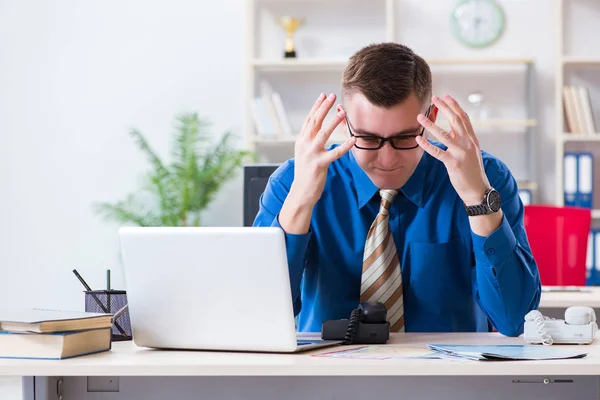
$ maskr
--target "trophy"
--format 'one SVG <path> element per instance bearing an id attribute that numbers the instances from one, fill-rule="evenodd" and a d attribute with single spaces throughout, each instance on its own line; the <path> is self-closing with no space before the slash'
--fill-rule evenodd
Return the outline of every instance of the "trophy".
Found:
<path id="1" fill-rule="evenodd" d="M 279 18 L 279 22 L 284 29 L 286 33 L 285 49 L 284 56 L 286 58 L 296 58 L 296 52 L 295 45 L 293 39 L 293 35 L 297 28 L 304 22 L 304 18 L 295 18 L 288 16 L 283 16 Z"/>

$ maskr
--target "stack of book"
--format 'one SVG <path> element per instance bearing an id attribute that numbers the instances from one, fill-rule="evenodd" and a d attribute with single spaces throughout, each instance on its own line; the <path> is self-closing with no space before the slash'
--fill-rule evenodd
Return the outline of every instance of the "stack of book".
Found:
<path id="1" fill-rule="evenodd" d="M 565 85 L 563 88 L 563 99 L 565 119 L 567 132 L 571 133 L 596 134 L 596 123 L 594 119 L 593 111 L 588 88 L 581 86 Z"/>
<path id="2" fill-rule="evenodd" d="M 34 309 L 26 310 L 0 310 L 0 358 L 64 359 L 111 350 L 112 314 L 106 314 L 72 311 L 66 311 Z"/>

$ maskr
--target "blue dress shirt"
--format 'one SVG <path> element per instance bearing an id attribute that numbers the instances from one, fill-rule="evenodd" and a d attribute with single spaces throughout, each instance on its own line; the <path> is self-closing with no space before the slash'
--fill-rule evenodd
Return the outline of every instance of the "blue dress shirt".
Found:
<path id="1" fill-rule="evenodd" d="M 425 152 L 413 174 L 401 189 L 390 208 L 390 226 L 401 263 L 406 331 L 431 332 L 489 331 L 493 325 L 503 335 L 516 336 L 522 333 L 525 314 L 539 306 L 541 286 L 536 263 L 532 256 L 523 223 L 523 207 L 516 182 L 505 164 L 486 152 L 482 152 L 484 167 L 490 183 L 501 194 L 503 219 L 499 228 L 486 238 L 473 233 L 462 201 L 451 184 L 445 165 Z M 320 332 L 324 320 L 347 318 L 359 302 L 364 244 L 370 225 L 378 213 L 380 202 L 378 189 L 359 166 L 352 153 L 348 152 L 329 166 L 327 180 L 321 197 L 314 207 L 309 233 L 300 235 L 285 233 L 292 296 L 299 331 Z M 279 226 L 278 215 L 292 184 L 294 176 L 294 159 L 282 164 L 272 175 L 260 200 L 260 207 L 253 226 Z"/>

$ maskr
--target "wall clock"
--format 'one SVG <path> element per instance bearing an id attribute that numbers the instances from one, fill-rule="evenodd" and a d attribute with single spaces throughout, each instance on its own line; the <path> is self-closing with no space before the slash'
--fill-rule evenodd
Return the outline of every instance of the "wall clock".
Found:
<path id="1" fill-rule="evenodd" d="M 461 0 L 455 7 L 451 15 L 451 24 L 453 32 L 456 38 L 466 45 L 472 47 L 480 48 L 489 46 L 498 40 L 504 31 L 505 23 L 505 18 L 503 10 L 495 0 Z"/>

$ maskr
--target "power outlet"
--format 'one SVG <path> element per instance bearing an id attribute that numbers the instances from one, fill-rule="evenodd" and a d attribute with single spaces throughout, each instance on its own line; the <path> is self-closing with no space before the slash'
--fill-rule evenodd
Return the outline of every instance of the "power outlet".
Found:
<path id="1" fill-rule="evenodd" d="M 87 392 L 119 392 L 119 376 L 87 376 Z"/>

